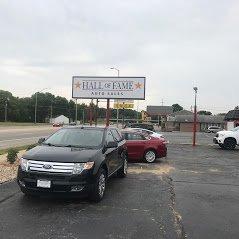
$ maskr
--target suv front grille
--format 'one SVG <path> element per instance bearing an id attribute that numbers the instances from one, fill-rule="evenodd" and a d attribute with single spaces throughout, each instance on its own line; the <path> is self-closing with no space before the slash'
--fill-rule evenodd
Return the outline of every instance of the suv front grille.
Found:
<path id="1" fill-rule="evenodd" d="M 71 174 L 72 174 L 74 163 L 66 163 L 54 162 L 38 161 L 32 160 L 28 160 L 28 171 L 31 172 L 41 172 L 54 173 Z"/>

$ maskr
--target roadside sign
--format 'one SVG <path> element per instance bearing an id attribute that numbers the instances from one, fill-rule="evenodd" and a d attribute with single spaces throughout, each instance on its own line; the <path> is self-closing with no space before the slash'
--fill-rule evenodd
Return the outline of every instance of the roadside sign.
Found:
<path id="1" fill-rule="evenodd" d="M 73 76 L 72 81 L 72 98 L 91 99 L 134 99 L 141 100 L 145 99 L 145 77 L 99 77 L 77 76 Z"/>
<path id="2" fill-rule="evenodd" d="M 132 100 L 114 100 L 114 109 L 133 109 L 134 107 L 134 101 Z"/>

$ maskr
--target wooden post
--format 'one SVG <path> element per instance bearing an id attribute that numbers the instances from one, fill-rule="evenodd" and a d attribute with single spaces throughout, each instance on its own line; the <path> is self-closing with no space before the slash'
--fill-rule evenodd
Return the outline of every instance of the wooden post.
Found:
<path id="1" fill-rule="evenodd" d="M 97 126 L 98 120 L 98 105 L 99 101 L 97 98 L 96 102 L 95 115 L 95 126 Z"/>
<path id="2" fill-rule="evenodd" d="M 110 99 L 107 99 L 107 104 L 106 117 L 106 127 L 110 126 L 109 125 L 109 121 L 110 111 Z"/>
<path id="3" fill-rule="evenodd" d="M 93 100 L 92 98 L 90 105 L 90 126 L 92 126 L 92 122 L 93 114 L 92 110 L 93 106 Z"/>

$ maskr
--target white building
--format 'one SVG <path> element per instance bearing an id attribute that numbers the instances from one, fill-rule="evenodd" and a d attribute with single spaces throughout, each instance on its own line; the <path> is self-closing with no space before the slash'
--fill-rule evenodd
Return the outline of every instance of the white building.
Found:
<path id="1" fill-rule="evenodd" d="M 65 124 L 69 124 L 69 118 L 65 117 L 67 116 L 61 115 L 55 118 L 52 118 L 50 121 L 50 123 L 56 123 Z"/>

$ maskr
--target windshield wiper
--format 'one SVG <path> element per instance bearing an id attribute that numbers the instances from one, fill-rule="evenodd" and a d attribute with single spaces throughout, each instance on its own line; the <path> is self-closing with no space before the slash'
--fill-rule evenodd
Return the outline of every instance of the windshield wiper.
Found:
<path id="1" fill-rule="evenodd" d="M 84 148 L 82 146 L 72 145 L 65 145 L 62 147 L 66 147 L 77 148 Z"/>
<path id="2" fill-rule="evenodd" d="M 50 146 L 57 147 L 63 147 L 61 145 L 57 145 L 49 143 L 43 143 L 41 144 Z"/>
<path id="3" fill-rule="evenodd" d="M 94 149 L 94 147 L 87 146 L 73 145 L 65 145 L 62 147 L 69 147 L 74 148 L 87 149 Z"/>

